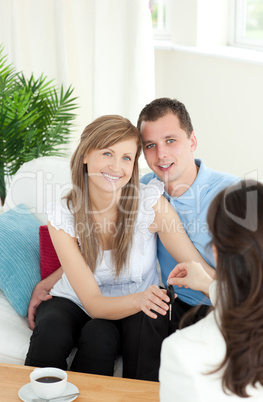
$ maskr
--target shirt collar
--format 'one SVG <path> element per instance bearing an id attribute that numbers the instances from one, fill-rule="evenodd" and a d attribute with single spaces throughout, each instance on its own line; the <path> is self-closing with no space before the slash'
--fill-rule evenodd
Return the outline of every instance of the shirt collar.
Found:
<path id="1" fill-rule="evenodd" d="M 211 169 L 207 168 L 203 160 L 199 159 L 195 159 L 195 163 L 199 169 L 195 180 L 188 190 L 179 197 L 172 197 L 165 191 L 164 195 L 169 201 L 173 201 L 173 200 L 181 202 L 183 204 L 190 206 L 196 204 L 200 195 L 202 195 L 203 198 L 209 189 L 211 180 L 212 173 Z"/>

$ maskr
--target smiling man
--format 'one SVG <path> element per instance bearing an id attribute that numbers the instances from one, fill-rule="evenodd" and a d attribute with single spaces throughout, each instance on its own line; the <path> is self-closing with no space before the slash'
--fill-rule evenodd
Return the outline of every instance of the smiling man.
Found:
<path id="1" fill-rule="evenodd" d="M 172 196 L 179 196 L 183 194 L 195 180 L 198 171 L 198 167 L 195 163 L 193 153 L 196 150 L 197 142 L 190 119 L 181 124 L 180 115 L 179 116 L 169 111 L 164 115 L 153 121 L 146 121 L 142 120 L 140 124 L 140 131 L 142 136 L 144 149 L 144 154 L 148 164 L 152 170 L 165 184 L 167 192 Z"/>
<path id="2" fill-rule="evenodd" d="M 139 116 L 137 125 L 142 137 L 144 154 L 147 162 L 152 171 L 140 180 L 145 184 L 155 177 L 164 182 L 165 186 L 165 196 L 176 210 L 189 237 L 199 252 L 212 268 L 209 274 L 214 277 L 215 271 L 215 264 L 210 244 L 211 239 L 207 226 L 206 218 L 209 205 L 218 192 L 238 179 L 237 177 L 223 172 L 217 172 L 207 167 L 203 161 L 194 158 L 194 152 L 197 147 L 197 141 L 189 114 L 184 105 L 176 99 L 164 98 L 159 98 L 144 107 Z M 160 350 L 163 339 L 179 328 L 179 323 L 186 313 L 195 306 L 200 305 L 200 309 L 192 318 L 187 320 L 187 325 L 191 324 L 205 316 L 210 305 L 210 300 L 200 292 L 190 289 L 175 287 L 175 292 L 178 296 L 172 306 L 171 322 L 168 315 L 160 317 L 155 320 L 144 316 L 140 345 L 140 359 L 138 363 L 137 378 L 157 381 L 160 361 Z M 168 275 L 177 263 L 166 250 L 158 238 L 158 258 L 160 265 L 163 284 L 166 288 Z"/>

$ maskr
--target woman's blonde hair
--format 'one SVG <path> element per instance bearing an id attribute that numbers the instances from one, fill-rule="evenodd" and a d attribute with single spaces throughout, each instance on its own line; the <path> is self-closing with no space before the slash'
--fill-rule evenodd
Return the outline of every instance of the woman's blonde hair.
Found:
<path id="1" fill-rule="evenodd" d="M 84 156 L 93 150 L 97 150 L 107 148 L 117 143 L 134 138 L 138 146 L 135 158 L 133 172 L 129 182 L 122 188 L 120 200 L 118 206 L 116 225 L 117 229 L 113 237 L 112 252 L 112 258 L 116 271 L 116 276 L 119 276 L 121 270 L 128 259 L 132 241 L 133 229 L 137 214 L 138 209 L 139 171 L 138 160 L 141 150 L 141 139 L 138 129 L 127 119 L 117 115 L 106 115 L 96 119 L 85 128 L 81 136 L 79 144 L 71 159 L 71 169 L 73 190 L 66 196 L 68 208 L 73 210 L 75 222 L 75 234 L 80 238 L 81 251 L 90 269 L 94 272 L 98 258 L 102 256 L 100 245 L 100 236 L 94 229 L 94 223 L 88 191 L 88 176 L 87 165 L 83 163 Z"/>

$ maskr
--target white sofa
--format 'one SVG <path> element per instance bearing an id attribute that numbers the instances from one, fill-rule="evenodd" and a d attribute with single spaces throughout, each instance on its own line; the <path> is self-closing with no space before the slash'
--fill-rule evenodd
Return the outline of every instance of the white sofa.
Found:
<path id="1" fill-rule="evenodd" d="M 38 235 L 38 225 L 45 225 L 47 221 L 44 209 L 46 204 L 60 198 L 68 192 L 72 186 L 70 174 L 69 160 L 61 157 L 42 157 L 25 163 L 14 176 L 7 194 L 5 205 L 1 208 L 0 221 L 0 315 L 1 319 L 0 332 L 0 363 L 24 364 L 31 334 L 25 312 L 34 286 L 40 278 Z M 10 220 L 11 215 L 21 203 L 27 208 L 28 218 L 32 218 L 35 225 L 33 239 L 34 249 L 30 255 L 30 249 L 33 245 L 29 241 L 27 248 L 26 238 L 28 234 L 27 227 L 23 228 L 25 235 L 19 235 L 12 249 L 7 264 L 5 257 L 12 245 L 13 235 L 16 235 L 16 223 Z M 29 254 L 26 263 L 19 266 L 20 262 L 20 256 L 28 247 Z M 115 375 L 121 376 L 121 359 L 117 360 L 115 371 Z M 24 248 L 19 250 L 20 240 L 25 242 Z M 6 236 L 10 236 L 11 241 L 7 241 Z M 25 271 L 30 276 L 25 277 Z M 24 293 L 20 294 L 23 289 Z M 72 357 L 70 356 L 69 363 Z"/>

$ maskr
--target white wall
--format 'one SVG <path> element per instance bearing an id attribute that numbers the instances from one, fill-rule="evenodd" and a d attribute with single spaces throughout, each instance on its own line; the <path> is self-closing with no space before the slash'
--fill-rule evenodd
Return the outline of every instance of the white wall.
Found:
<path id="1" fill-rule="evenodd" d="M 236 174 L 242 178 L 249 177 L 263 179 L 263 63 L 246 62 L 232 57 L 230 51 L 230 57 L 219 57 L 200 51 L 196 48 L 175 46 L 173 50 L 155 49 L 156 97 L 166 96 L 178 99 L 184 103 L 189 111 L 198 141 L 198 146 L 195 156 L 204 159 L 209 166 L 216 169 L 230 172 Z M 175 37 L 180 41 L 180 35 L 177 31 Z M 198 38 L 202 37 L 199 29 Z M 192 24 L 196 33 L 196 25 Z"/>
<path id="2" fill-rule="evenodd" d="M 36 79 L 43 73 L 50 80 L 54 79 L 55 85 L 63 83 L 66 88 L 71 84 L 79 106 L 74 127 L 72 149 L 69 154 L 74 150 L 84 127 L 97 117 L 104 114 L 119 114 L 129 118 L 135 125 L 141 108 L 154 97 L 154 61 L 151 17 L 148 0 L 0 0 L 0 42 L 4 47 L 4 52 L 8 57 L 8 63 L 12 63 L 17 71 L 23 71 L 27 78 L 33 73 Z"/>

